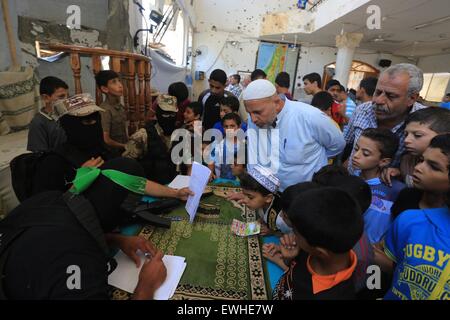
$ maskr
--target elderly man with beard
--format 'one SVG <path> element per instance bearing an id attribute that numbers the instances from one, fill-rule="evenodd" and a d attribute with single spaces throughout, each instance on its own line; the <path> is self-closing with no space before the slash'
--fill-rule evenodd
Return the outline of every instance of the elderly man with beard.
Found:
<path id="1" fill-rule="evenodd" d="M 243 93 L 246 109 L 249 115 L 247 136 L 248 142 L 248 167 L 258 164 L 270 169 L 280 181 L 280 190 L 282 191 L 290 186 L 301 182 L 310 181 L 314 173 L 318 171 L 328 163 L 328 159 L 334 157 L 343 151 L 345 143 L 341 132 L 333 123 L 328 116 L 315 107 L 296 101 L 282 100 L 277 93 L 274 85 L 268 80 L 261 79 L 252 82 Z"/>
<path id="2" fill-rule="evenodd" d="M 399 139 L 399 147 L 391 166 L 398 167 L 400 162 L 400 157 L 404 153 L 405 147 L 404 143 L 405 137 L 404 128 L 405 130 L 404 121 L 409 114 L 426 107 L 417 102 L 424 80 L 422 70 L 411 64 L 398 64 L 389 68 L 382 73 L 379 79 L 372 101 L 358 106 L 344 132 L 344 135 L 348 148 L 353 148 L 364 130 L 370 128 L 385 128 L 391 130 Z M 350 162 L 348 168 L 350 172 L 355 173 Z"/>

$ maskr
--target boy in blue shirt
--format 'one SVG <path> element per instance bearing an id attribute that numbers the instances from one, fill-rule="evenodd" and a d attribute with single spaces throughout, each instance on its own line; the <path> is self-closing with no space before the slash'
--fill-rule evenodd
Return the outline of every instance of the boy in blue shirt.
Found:
<path id="1" fill-rule="evenodd" d="M 422 161 L 415 168 L 413 176 L 414 186 L 423 192 L 419 202 L 419 208 L 405 211 L 396 219 L 386 235 L 384 243 L 384 250 L 387 256 L 395 265 L 392 286 L 384 298 L 391 300 L 450 300 L 450 212 L 448 208 L 450 152 L 450 134 L 437 135 L 432 141 L 428 149 L 424 152 Z"/>
<path id="2" fill-rule="evenodd" d="M 221 121 L 216 122 L 213 127 L 213 128 L 221 131 L 223 136 L 225 136 L 225 131 L 223 126 L 222 121 L 225 115 L 232 113 L 239 115 L 239 108 L 240 104 L 238 99 L 236 97 L 229 95 L 231 96 L 224 97 L 220 102 L 220 115 Z M 241 129 L 245 132 L 246 132 L 247 128 L 246 122 L 242 122 L 240 126 Z"/>
<path id="3" fill-rule="evenodd" d="M 380 178 L 382 170 L 390 164 L 398 148 L 398 139 L 390 130 L 378 128 L 376 129 L 368 129 L 364 131 L 355 146 L 352 162 L 353 167 L 361 171 L 360 175 L 370 186 L 372 193 L 372 200 L 371 205 L 364 215 L 365 227 L 365 231 L 371 243 L 376 243 L 381 241 L 391 222 L 390 210 L 399 193 L 405 186 L 401 182 L 394 180 L 391 186 L 386 185 L 381 182 Z"/>
<path id="4" fill-rule="evenodd" d="M 208 165 L 213 174 L 212 178 L 217 179 L 237 180 L 239 175 L 245 171 L 245 166 L 243 162 L 245 162 L 245 137 L 243 133 L 238 131 L 241 125 L 241 118 L 235 113 L 229 113 L 224 116 L 222 120 L 222 126 L 226 129 L 227 135 L 225 138 L 215 145 L 213 155 L 212 153 L 213 161 Z"/>

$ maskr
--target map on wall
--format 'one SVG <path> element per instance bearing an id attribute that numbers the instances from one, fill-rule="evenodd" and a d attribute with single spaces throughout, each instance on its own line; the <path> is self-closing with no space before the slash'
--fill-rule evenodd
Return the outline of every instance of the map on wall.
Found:
<path id="1" fill-rule="evenodd" d="M 256 65 L 256 69 L 262 69 L 267 74 L 268 80 L 274 82 L 278 73 L 283 71 L 289 73 L 291 80 L 291 89 L 293 89 L 296 75 L 296 71 L 299 51 L 298 47 L 293 45 L 263 42 L 260 42 Z"/>

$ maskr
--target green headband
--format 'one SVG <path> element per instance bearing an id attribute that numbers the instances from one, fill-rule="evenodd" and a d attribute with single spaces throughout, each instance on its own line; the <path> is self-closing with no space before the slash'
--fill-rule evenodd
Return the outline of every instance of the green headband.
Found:
<path id="1" fill-rule="evenodd" d="M 139 194 L 145 194 L 145 188 L 147 179 L 139 176 L 135 176 L 131 175 L 115 170 L 108 169 L 104 170 L 92 167 L 82 167 L 77 170 L 76 176 L 71 189 L 70 188 L 70 192 L 75 194 L 79 194 L 83 192 L 89 188 L 92 184 L 99 176 L 101 174 L 103 175 L 115 183 L 132 192 Z"/>

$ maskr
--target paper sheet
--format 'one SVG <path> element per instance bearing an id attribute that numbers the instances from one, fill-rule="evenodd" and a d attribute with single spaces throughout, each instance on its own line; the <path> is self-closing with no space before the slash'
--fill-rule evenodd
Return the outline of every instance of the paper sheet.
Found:
<path id="1" fill-rule="evenodd" d="M 187 187 L 189 187 L 190 177 L 191 176 L 179 175 L 174 178 L 174 180 L 167 186 L 174 189 L 181 189 Z"/>
<path id="2" fill-rule="evenodd" d="M 141 266 L 137 269 L 134 262 L 120 250 L 116 255 L 115 258 L 118 264 L 116 269 L 108 276 L 108 284 L 133 294 L 139 279 L 139 273 L 146 258 L 142 253 L 138 252 L 138 254 L 141 259 Z M 162 258 L 167 270 L 167 275 L 166 279 L 159 289 L 157 289 L 153 298 L 156 300 L 168 300 L 174 295 L 175 291 L 187 265 L 184 257 L 166 255 Z"/>
<path id="3" fill-rule="evenodd" d="M 190 222 L 193 223 L 199 204 L 202 195 L 209 180 L 211 174 L 211 170 L 207 167 L 200 164 L 194 161 L 192 168 L 190 180 L 189 184 L 189 188 L 194 194 L 194 196 L 189 196 L 185 207 L 190 217 Z"/>

